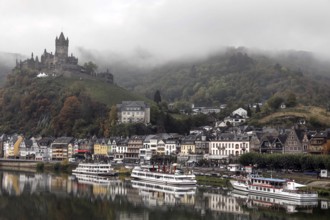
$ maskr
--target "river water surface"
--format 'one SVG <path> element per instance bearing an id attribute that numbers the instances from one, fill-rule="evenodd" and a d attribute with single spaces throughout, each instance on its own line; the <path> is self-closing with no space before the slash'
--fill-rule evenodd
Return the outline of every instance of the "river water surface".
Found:
<path id="1" fill-rule="evenodd" d="M 221 188 L 201 187 L 186 189 L 176 189 L 176 193 L 172 187 L 151 184 L 137 181 L 132 181 L 128 179 L 100 178 L 88 176 L 77 176 L 73 175 L 6 171 L 0 170 L 0 219 L 114 219 L 155 220 L 185 219 L 189 220 L 198 219 L 276 219 L 330 219 L 330 201 L 321 198 L 315 202 L 301 203 L 279 200 L 265 197 L 241 195 L 228 189 Z"/>

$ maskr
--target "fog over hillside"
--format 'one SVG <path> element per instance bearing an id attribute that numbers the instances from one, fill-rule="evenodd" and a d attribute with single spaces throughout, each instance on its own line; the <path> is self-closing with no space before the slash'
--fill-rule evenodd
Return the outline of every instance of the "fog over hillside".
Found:
<path id="1" fill-rule="evenodd" d="M 0 50 L 0 86 L 4 84 L 6 79 L 6 75 L 10 73 L 11 70 L 15 67 L 16 63 L 16 58 L 18 61 L 25 58 L 25 56 L 18 54 L 2 52 Z"/>
<path id="2" fill-rule="evenodd" d="M 79 63 L 82 64 L 85 62 L 91 61 L 97 64 L 99 72 L 107 69 L 115 75 L 116 82 L 126 87 L 127 78 L 133 77 L 138 74 L 148 74 L 159 68 L 167 68 L 174 65 L 180 65 L 185 63 L 191 65 L 204 62 L 206 60 L 218 59 L 219 56 L 226 55 L 240 51 L 247 54 L 251 57 L 256 59 L 260 62 L 268 62 L 270 66 L 278 63 L 293 70 L 302 71 L 307 74 L 317 75 L 321 75 L 326 77 L 330 77 L 330 63 L 321 55 L 306 51 L 284 50 L 271 51 L 252 48 L 253 49 L 242 47 L 228 47 L 219 49 L 207 54 L 195 54 L 183 56 L 176 59 L 171 59 L 160 57 L 145 50 L 140 49 L 130 54 L 118 54 L 108 51 L 109 52 L 93 50 L 91 51 L 81 47 L 78 51 Z"/>

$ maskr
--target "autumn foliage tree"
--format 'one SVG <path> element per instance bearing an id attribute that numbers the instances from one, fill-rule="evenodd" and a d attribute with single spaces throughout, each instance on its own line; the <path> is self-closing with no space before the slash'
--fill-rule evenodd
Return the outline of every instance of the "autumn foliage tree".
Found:
<path id="1" fill-rule="evenodd" d="M 75 96 L 69 96 L 71 97 L 67 97 L 60 112 L 58 119 L 58 124 L 60 129 L 61 128 L 67 136 L 72 134 L 72 129 L 76 120 L 76 119 L 80 118 L 80 110 L 81 104 L 77 97 Z"/>
<path id="2" fill-rule="evenodd" d="M 105 123 L 104 134 L 105 137 L 109 137 L 111 132 L 111 130 L 115 125 L 116 127 L 117 121 L 117 109 L 116 105 L 113 105 L 111 108 L 110 113 L 109 111 L 108 117 Z"/>

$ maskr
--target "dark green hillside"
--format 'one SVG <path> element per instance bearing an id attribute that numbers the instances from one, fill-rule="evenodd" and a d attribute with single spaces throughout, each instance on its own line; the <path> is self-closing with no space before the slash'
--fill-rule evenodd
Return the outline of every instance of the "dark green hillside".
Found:
<path id="1" fill-rule="evenodd" d="M 257 102 L 264 102 L 274 96 L 280 96 L 285 100 L 291 94 L 295 95 L 297 99 L 297 103 L 308 105 L 324 106 L 330 103 L 330 90 L 329 86 L 330 80 L 330 69 L 325 66 L 318 66 L 316 61 L 303 53 L 297 53 L 295 57 L 293 52 L 285 56 L 280 54 L 276 55 L 270 55 L 248 51 L 240 48 L 238 49 L 229 49 L 224 53 L 213 55 L 207 58 L 198 60 L 181 62 L 172 62 L 157 68 L 146 74 L 137 78 L 133 81 L 125 81 L 125 87 L 142 94 L 150 98 L 152 98 L 156 90 L 160 90 L 162 96 L 162 100 L 169 102 L 185 101 L 196 105 L 217 106 L 222 103 L 237 105 L 244 105 Z"/>
<path id="2" fill-rule="evenodd" d="M 72 90 L 82 90 L 95 101 L 105 104 L 109 107 L 113 105 L 117 104 L 125 100 L 142 100 L 151 103 L 151 100 L 128 91 L 119 86 L 115 84 L 110 84 L 105 82 L 101 80 L 96 80 L 86 79 L 80 80 L 79 77 L 60 77 L 56 78 L 57 82 L 64 85 Z"/>
<path id="3" fill-rule="evenodd" d="M 6 85 L 0 90 L 0 133 L 22 133 L 26 135 L 34 134 L 49 135 L 55 136 L 64 135 L 79 137 L 84 137 L 94 135 L 103 136 L 106 129 L 106 123 L 108 119 L 111 106 L 119 103 L 124 100 L 147 100 L 134 94 L 130 93 L 116 85 L 111 84 L 95 79 L 81 79 L 78 77 L 66 77 L 62 76 L 41 78 L 36 78 L 37 72 L 30 70 L 14 70 L 7 78 Z"/>

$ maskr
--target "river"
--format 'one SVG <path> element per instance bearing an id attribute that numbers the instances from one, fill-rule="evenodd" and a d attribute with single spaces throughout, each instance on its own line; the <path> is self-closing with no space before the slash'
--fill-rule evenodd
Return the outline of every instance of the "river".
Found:
<path id="1" fill-rule="evenodd" d="M 262 197 L 241 195 L 228 189 L 205 187 L 199 187 L 174 193 L 171 188 L 165 186 L 148 184 L 141 182 L 133 182 L 127 178 L 98 178 L 87 176 L 76 176 L 64 174 L 58 174 L 6 171 L 0 170 L 0 219 L 106 219 L 163 220 L 178 219 L 182 220 L 205 219 L 272 219 L 276 220 L 289 219 L 330 219 L 330 200 L 323 199 L 307 204 L 302 204 Z"/>

